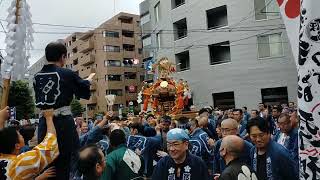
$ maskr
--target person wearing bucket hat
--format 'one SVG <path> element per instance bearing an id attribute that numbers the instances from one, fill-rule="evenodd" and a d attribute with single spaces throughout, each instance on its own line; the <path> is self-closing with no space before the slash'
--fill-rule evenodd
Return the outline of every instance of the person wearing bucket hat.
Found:
<path id="1" fill-rule="evenodd" d="M 188 148 L 190 139 L 187 133 L 182 129 L 176 128 L 170 130 L 167 134 L 167 142 L 168 152 L 169 156 L 163 157 L 157 164 L 156 168 L 155 168 L 152 176 L 152 180 L 163 180 L 167 179 L 169 180 L 173 179 L 178 180 L 197 180 L 199 179 L 204 180 L 208 180 L 208 173 L 206 165 L 202 159 L 189 153 Z"/>

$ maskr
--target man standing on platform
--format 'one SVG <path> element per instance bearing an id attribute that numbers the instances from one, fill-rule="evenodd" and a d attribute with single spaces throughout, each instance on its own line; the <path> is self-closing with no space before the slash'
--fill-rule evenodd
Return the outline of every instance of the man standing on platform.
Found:
<path id="1" fill-rule="evenodd" d="M 54 124 L 56 128 L 58 136 L 58 142 L 60 154 L 54 164 L 56 168 L 57 179 L 62 180 L 69 179 L 71 157 L 76 154 L 79 147 L 79 139 L 71 112 L 70 104 L 74 96 L 74 95 L 78 98 L 90 99 L 90 83 L 95 74 L 90 74 L 86 80 L 81 79 L 76 73 L 71 70 L 63 68 L 66 61 L 67 50 L 64 44 L 56 42 L 54 42 L 47 45 L 45 49 L 45 54 L 48 64 L 43 67 L 41 71 L 36 74 L 34 78 L 34 88 L 35 92 L 36 106 L 42 110 L 54 108 Z M 38 142 L 41 142 L 45 136 L 46 132 L 46 124 L 45 120 L 42 116 L 39 121 L 38 138 Z"/>

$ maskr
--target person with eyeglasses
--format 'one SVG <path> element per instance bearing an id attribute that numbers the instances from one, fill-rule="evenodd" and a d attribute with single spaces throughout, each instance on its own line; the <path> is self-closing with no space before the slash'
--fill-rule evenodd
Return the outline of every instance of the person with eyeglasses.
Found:
<path id="1" fill-rule="evenodd" d="M 293 159 L 295 160 L 297 166 L 299 162 L 298 145 L 298 128 L 293 128 L 292 123 L 290 120 L 290 118 L 289 114 L 285 113 L 281 113 L 277 121 L 278 125 L 280 129 L 274 137 L 273 140 L 284 146 L 287 150 L 288 149 Z"/>
<path id="2" fill-rule="evenodd" d="M 219 151 L 220 154 L 223 158 L 227 165 L 225 169 L 219 177 L 215 177 L 214 179 L 225 180 L 247 179 L 251 179 L 255 180 L 257 179 L 255 174 L 251 172 L 251 171 L 247 164 L 242 160 L 241 161 L 241 156 L 244 150 L 245 144 L 243 139 L 237 136 L 233 135 L 229 135 L 225 137 L 224 137 L 221 144 Z M 239 178 L 241 177 L 247 177 L 245 178 Z"/>
<path id="3" fill-rule="evenodd" d="M 170 130 L 167 134 L 167 146 L 169 155 L 162 158 L 157 164 L 155 168 L 152 176 L 152 180 L 209 180 L 208 174 L 207 167 L 205 163 L 201 158 L 191 154 L 188 150 L 189 144 L 190 139 L 187 133 L 182 129 L 176 128 Z"/>
<path id="4" fill-rule="evenodd" d="M 223 139 L 219 139 L 216 143 L 214 147 L 214 155 L 213 168 L 213 172 L 215 176 L 219 176 L 223 172 L 226 167 L 226 163 L 224 159 L 221 155 L 219 151 L 221 146 L 222 140 Z M 221 128 L 222 137 L 224 138 L 230 135 L 234 135 L 239 136 L 239 125 L 237 121 L 233 119 L 226 119 L 221 122 Z M 241 154 L 239 159 L 243 162 L 250 166 L 251 163 L 250 158 L 250 151 L 253 146 L 251 143 L 246 140 L 244 140 L 244 144 L 243 153 Z"/>
<path id="5" fill-rule="evenodd" d="M 250 138 L 255 145 L 251 150 L 250 155 L 251 163 L 252 167 L 256 174 L 258 179 L 269 180 L 275 179 L 280 180 L 294 180 L 299 179 L 299 171 L 298 167 L 290 155 L 289 151 L 284 147 L 271 139 L 271 135 L 269 123 L 263 119 L 259 117 L 250 120 L 247 126 L 247 130 L 249 134 Z"/>

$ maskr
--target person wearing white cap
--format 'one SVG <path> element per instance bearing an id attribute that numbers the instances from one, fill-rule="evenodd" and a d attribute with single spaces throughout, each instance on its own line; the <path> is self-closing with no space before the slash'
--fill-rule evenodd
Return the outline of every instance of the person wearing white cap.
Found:
<path id="1" fill-rule="evenodd" d="M 170 130 L 167 134 L 167 144 L 169 156 L 163 157 L 157 164 L 155 168 L 152 176 L 152 180 L 197 180 L 199 179 L 204 180 L 208 180 L 208 170 L 206 165 L 202 159 L 189 153 L 188 151 L 189 141 L 189 137 L 185 131 L 178 128 Z"/>

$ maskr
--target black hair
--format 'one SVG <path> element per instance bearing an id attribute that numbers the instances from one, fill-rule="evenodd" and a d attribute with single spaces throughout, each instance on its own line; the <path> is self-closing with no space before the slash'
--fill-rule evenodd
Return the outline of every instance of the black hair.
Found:
<path id="1" fill-rule="evenodd" d="M 149 114 L 146 116 L 146 120 L 147 119 L 151 117 L 155 119 L 155 116 L 153 114 Z"/>
<path id="2" fill-rule="evenodd" d="M 113 130 L 110 135 L 110 145 L 113 147 L 117 147 L 122 144 L 126 143 L 126 137 L 124 131 L 120 129 L 115 129 L 117 130 Z"/>
<path id="3" fill-rule="evenodd" d="M 233 112 L 237 112 L 237 110 L 240 114 L 244 114 L 243 113 L 242 109 L 233 109 L 232 113 Z"/>
<path id="4" fill-rule="evenodd" d="M 247 112 L 247 107 L 245 106 L 242 108 L 245 109 Z"/>
<path id="5" fill-rule="evenodd" d="M 200 115 L 204 113 L 205 112 L 209 113 L 209 110 L 207 108 L 203 108 L 199 110 L 198 115 Z"/>
<path id="6" fill-rule="evenodd" d="M 34 137 L 35 127 L 32 125 L 26 125 L 28 126 L 23 126 L 19 131 L 22 136 L 23 136 L 25 143 L 29 143 L 27 142 L 32 139 Z"/>
<path id="7" fill-rule="evenodd" d="M 96 165 L 97 163 L 101 164 L 103 162 L 103 158 L 99 152 L 99 149 L 97 145 L 95 144 L 90 144 L 85 146 L 80 149 L 79 154 L 86 149 L 90 149 L 88 154 L 84 157 L 82 157 L 79 155 L 78 165 L 78 169 L 80 173 L 84 176 L 84 179 L 98 179 L 96 172 Z"/>
<path id="8" fill-rule="evenodd" d="M 250 131 L 251 127 L 257 126 L 258 127 L 260 131 L 267 133 L 270 133 L 271 132 L 270 127 L 270 125 L 267 120 L 264 120 L 264 119 L 260 117 L 255 117 L 257 118 L 253 118 L 250 120 L 249 121 L 246 128 L 248 133 L 250 134 Z"/>
<path id="9" fill-rule="evenodd" d="M 179 118 L 178 121 L 180 123 L 184 124 L 189 122 L 189 118 L 188 118 L 184 116 L 183 116 Z"/>
<path id="10" fill-rule="evenodd" d="M 170 121 L 171 123 L 172 119 L 170 116 L 164 115 L 166 116 L 162 116 L 161 119 L 161 121 Z"/>
<path id="11" fill-rule="evenodd" d="M 48 44 L 45 49 L 45 55 L 48 62 L 56 62 L 60 60 L 61 58 L 67 54 L 67 49 L 65 45 L 61 43 L 57 42 L 52 42 Z"/>
<path id="12" fill-rule="evenodd" d="M 259 113 L 259 111 L 255 109 L 250 110 L 253 111 L 258 115 Z"/>
<path id="13" fill-rule="evenodd" d="M 1 130 L 0 131 L 0 153 L 5 154 L 10 154 L 14 151 L 16 142 L 17 143 L 19 143 L 18 134 L 16 128 L 12 127 L 8 127 Z"/>
<path id="14" fill-rule="evenodd" d="M 190 123 L 189 118 L 188 118 L 184 116 L 183 116 L 179 118 L 178 121 L 177 127 L 181 129 L 190 129 Z"/>
<path id="15" fill-rule="evenodd" d="M 111 119 L 111 121 L 120 121 L 120 118 L 117 116 L 113 116 Z"/>
<path id="16" fill-rule="evenodd" d="M 277 112 L 281 113 L 282 112 L 282 108 L 279 106 L 273 106 L 272 109 L 273 111 L 274 109 L 278 111 Z"/>
<path id="17" fill-rule="evenodd" d="M 213 108 L 211 106 L 206 108 L 209 114 L 212 114 L 213 110 Z"/>

